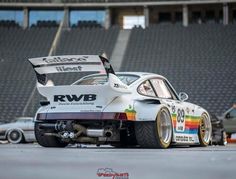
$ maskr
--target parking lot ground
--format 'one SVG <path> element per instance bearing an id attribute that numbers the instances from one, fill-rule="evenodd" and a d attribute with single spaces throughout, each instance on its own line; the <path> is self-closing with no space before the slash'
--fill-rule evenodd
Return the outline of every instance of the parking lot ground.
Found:
<path id="1" fill-rule="evenodd" d="M 196 179 L 236 179 L 236 144 L 230 144 L 226 146 L 192 147 L 175 147 L 168 149 L 142 149 L 138 148 L 124 149 L 118 149 L 108 146 L 102 146 L 100 147 L 83 145 L 82 147 L 76 145 L 65 148 L 44 148 L 36 144 L 0 144 L 0 179 L 42 179 L 46 178 L 55 179 L 104 179 L 114 178 L 145 179 Z"/>

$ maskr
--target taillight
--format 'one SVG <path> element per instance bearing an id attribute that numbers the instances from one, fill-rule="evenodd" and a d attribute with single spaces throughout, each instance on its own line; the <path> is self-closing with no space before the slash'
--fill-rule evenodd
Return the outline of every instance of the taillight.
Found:
<path id="1" fill-rule="evenodd" d="M 116 113 L 115 115 L 115 119 L 120 120 L 128 120 L 126 113 Z"/>

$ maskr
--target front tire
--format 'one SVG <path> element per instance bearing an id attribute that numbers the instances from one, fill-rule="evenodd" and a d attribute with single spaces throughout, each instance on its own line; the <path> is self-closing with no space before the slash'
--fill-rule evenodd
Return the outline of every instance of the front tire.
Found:
<path id="1" fill-rule="evenodd" d="M 17 129 L 12 129 L 14 130 L 10 130 L 7 135 L 7 139 L 10 143 L 15 144 L 17 144 L 23 142 L 24 137 L 23 136 L 22 132 L 21 131 Z"/>
<path id="2" fill-rule="evenodd" d="M 53 133 L 55 131 L 49 130 L 40 129 L 39 124 L 38 122 L 35 122 L 35 136 L 38 143 L 40 145 L 44 147 L 57 147 L 62 148 L 67 146 L 69 144 L 62 141 L 58 138 L 54 136 L 47 136 L 43 134 L 46 133 L 51 133 L 49 132 Z"/>
<path id="3" fill-rule="evenodd" d="M 206 113 L 203 113 L 201 117 L 200 122 L 198 133 L 199 140 L 200 144 L 200 146 L 204 147 L 208 146 L 211 140 L 212 132 L 212 128 L 210 118 Z"/>
<path id="4" fill-rule="evenodd" d="M 135 128 L 136 138 L 138 143 L 141 147 L 148 148 L 160 148 L 164 149 L 169 147 L 171 143 L 173 134 L 172 121 L 169 112 L 167 108 L 162 108 L 159 112 L 157 116 L 156 121 L 138 122 L 136 122 Z"/>

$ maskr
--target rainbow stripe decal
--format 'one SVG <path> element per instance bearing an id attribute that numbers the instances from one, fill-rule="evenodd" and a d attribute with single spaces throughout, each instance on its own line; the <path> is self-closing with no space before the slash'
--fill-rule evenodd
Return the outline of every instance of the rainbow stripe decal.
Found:
<path id="1" fill-rule="evenodd" d="M 198 132 L 198 130 L 200 122 L 201 117 L 199 116 L 195 116 L 185 115 L 184 118 L 184 122 L 181 123 L 184 125 L 184 126 L 183 130 L 177 130 L 177 116 L 176 114 L 172 114 L 172 118 L 174 130 L 175 133 L 192 134 L 197 134 Z M 180 123 L 182 122 L 178 122 Z"/>

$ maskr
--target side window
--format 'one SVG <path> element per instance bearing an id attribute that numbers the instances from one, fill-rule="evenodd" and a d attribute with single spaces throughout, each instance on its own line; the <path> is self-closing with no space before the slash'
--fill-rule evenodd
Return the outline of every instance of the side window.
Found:
<path id="1" fill-rule="evenodd" d="M 143 95 L 148 96 L 156 97 L 155 92 L 154 92 L 152 87 L 149 81 L 148 80 L 144 82 L 138 87 L 138 92 Z"/>
<path id="2" fill-rule="evenodd" d="M 173 99 L 176 100 L 178 99 L 178 97 L 174 91 L 173 90 L 171 86 L 170 87 L 170 83 L 169 85 L 167 81 L 164 81 L 166 86 L 167 86 L 169 92 L 170 92 Z"/>
<path id="3" fill-rule="evenodd" d="M 172 96 L 168 88 L 163 80 L 161 79 L 155 78 L 157 79 L 151 79 L 151 82 L 153 86 L 158 97 L 163 98 L 173 99 L 172 98 Z"/>

